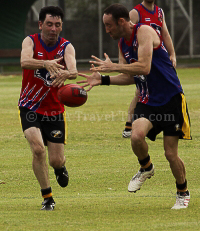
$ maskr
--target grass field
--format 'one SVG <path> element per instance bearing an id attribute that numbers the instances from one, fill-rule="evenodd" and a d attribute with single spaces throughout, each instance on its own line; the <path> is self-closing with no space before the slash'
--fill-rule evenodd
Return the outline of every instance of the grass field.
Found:
<path id="1" fill-rule="evenodd" d="M 116 86 L 98 86 L 88 93 L 88 101 L 81 108 L 67 108 L 68 130 L 68 143 L 65 148 L 68 169 L 70 176 L 69 186 L 64 189 L 59 187 L 55 179 L 53 169 L 49 169 L 50 179 L 56 205 L 55 210 L 51 212 L 45 211 L 40 211 L 42 199 L 40 193 L 40 189 L 32 170 L 32 156 L 28 145 L 22 133 L 19 123 L 17 105 L 21 84 L 21 76 L 0 76 L 0 83 L 0 176 L 0 230 L 19 231 L 44 231 L 48 230 L 71 231 L 87 230 L 138 231 L 151 230 L 155 231 L 170 230 L 200 230 L 200 156 L 200 73 L 200 69 L 177 69 L 186 97 L 191 119 L 193 141 L 180 140 L 179 145 L 179 154 L 185 163 L 187 174 L 188 186 L 191 193 L 191 201 L 187 210 L 174 211 L 170 209 L 175 202 L 175 181 L 171 173 L 168 163 L 163 155 L 162 134 L 158 136 L 156 142 L 147 141 L 149 145 L 151 158 L 155 166 L 155 176 L 145 182 L 140 191 L 134 194 L 128 193 L 127 187 L 131 178 L 139 169 L 137 159 L 132 152 L 129 139 L 123 139 L 121 134 L 125 124 L 128 107 L 134 93 L 135 86 L 120 87 Z"/>

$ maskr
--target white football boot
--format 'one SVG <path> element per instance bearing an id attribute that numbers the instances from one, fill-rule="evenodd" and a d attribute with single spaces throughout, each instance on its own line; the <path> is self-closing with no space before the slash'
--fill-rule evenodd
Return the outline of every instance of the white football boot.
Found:
<path id="1" fill-rule="evenodd" d="M 176 195 L 176 202 L 172 208 L 170 209 L 183 209 L 187 208 L 190 201 L 190 192 L 188 196 L 186 192 L 184 195 L 180 195 L 179 191 Z"/>
<path id="2" fill-rule="evenodd" d="M 124 138 L 128 138 L 131 137 L 132 130 L 126 131 L 125 129 L 122 134 L 123 139 Z"/>
<path id="3" fill-rule="evenodd" d="M 131 192 L 135 192 L 140 189 L 142 185 L 148 177 L 149 180 L 154 174 L 154 166 L 152 163 L 152 169 L 149 171 L 143 171 L 139 170 L 137 174 L 134 176 L 133 177 L 130 182 L 128 186 L 128 191 Z"/>

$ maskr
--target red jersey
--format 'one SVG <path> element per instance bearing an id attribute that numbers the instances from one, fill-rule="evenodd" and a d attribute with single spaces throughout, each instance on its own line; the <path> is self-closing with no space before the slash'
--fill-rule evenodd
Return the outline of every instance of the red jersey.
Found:
<path id="1" fill-rule="evenodd" d="M 57 94 L 58 88 L 51 86 L 52 81 L 54 81 L 50 78 L 50 74 L 44 67 L 43 69 L 31 70 L 27 69 L 23 69 L 22 85 L 19 102 L 18 101 L 18 106 L 25 107 L 40 114 L 51 116 L 53 116 L 64 112 L 64 106 L 58 99 Z M 34 53 L 33 58 L 40 60 L 52 60 L 59 57 L 64 56 L 65 48 L 70 42 L 63 38 L 59 37 L 57 43 L 52 47 L 47 47 L 41 38 L 40 34 L 29 35 L 33 41 L 34 45 Z M 65 64 L 61 64 L 65 66 Z"/>
<path id="2" fill-rule="evenodd" d="M 155 5 L 154 6 L 154 11 L 149 11 L 143 4 L 139 4 L 135 6 L 134 9 L 137 10 L 137 11 L 139 15 L 139 22 L 137 23 L 143 23 L 147 25 L 149 25 L 155 29 L 160 36 L 161 36 L 161 31 L 163 20 L 163 14 L 162 9 Z"/>

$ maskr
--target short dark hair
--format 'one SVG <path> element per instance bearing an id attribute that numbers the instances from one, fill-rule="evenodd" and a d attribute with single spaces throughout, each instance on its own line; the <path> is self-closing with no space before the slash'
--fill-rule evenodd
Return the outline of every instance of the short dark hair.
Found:
<path id="1" fill-rule="evenodd" d="M 47 14 L 49 14 L 53 16 L 53 17 L 58 16 L 60 17 L 63 22 L 63 20 L 64 14 L 62 9 L 60 7 L 56 6 L 47 6 L 42 8 L 41 9 L 39 15 L 39 21 L 45 22 L 44 21 L 45 19 Z"/>
<path id="2" fill-rule="evenodd" d="M 116 3 L 114 4 L 113 4 L 108 7 L 104 10 L 104 14 L 111 14 L 113 18 L 116 22 L 117 24 L 119 19 L 119 18 L 123 18 L 127 21 L 130 21 L 129 13 L 128 9 L 124 6 L 120 4 Z"/>

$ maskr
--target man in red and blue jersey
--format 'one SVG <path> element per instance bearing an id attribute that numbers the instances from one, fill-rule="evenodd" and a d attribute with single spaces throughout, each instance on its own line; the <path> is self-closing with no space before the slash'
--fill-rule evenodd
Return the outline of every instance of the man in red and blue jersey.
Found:
<path id="1" fill-rule="evenodd" d="M 131 22 L 135 24 L 139 23 L 143 23 L 145 24 L 153 27 L 161 37 L 163 41 L 163 49 L 165 46 L 168 53 L 173 66 L 176 67 L 176 55 L 174 49 L 173 43 L 167 28 L 166 24 L 163 10 L 161 8 L 154 4 L 156 0 L 145 0 L 140 4 L 136 5 L 129 13 Z M 134 110 L 138 101 L 139 91 L 136 90 L 135 95 L 133 99 L 130 104 L 128 111 L 128 115 L 124 130 L 122 134 L 122 137 L 127 138 L 131 136 L 132 126 L 132 117 L 134 113 Z"/>
<path id="2" fill-rule="evenodd" d="M 116 40 L 120 39 L 119 44 L 119 63 L 112 63 L 107 54 L 105 54 L 106 61 L 104 61 L 92 55 L 95 61 L 89 61 L 93 65 L 91 69 L 93 71 L 92 75 L 79 74 L 87 79 L 78 83 L 85 83 L 84 87 L 90 86 L 87 91 L 98 85 L 123 85 L 136 84 L 139 94 L 139 101 L 136 106 L 134 113 L 134 120 L 132 126 L 131 144 L 133 152 L 137 157 L 141 167 L 136 175 L 131 180 L 128 186 L 128 192 L 135 192 L 140 189 L 145 180 L 154 175 L 154 167 L 150 158 L 148 145 L 145 139 L 146 136 L 154 142 L 157 136 L 162 130 L 165 156 L 169 163 L 173 175 L 176 181 L 177 193 L 176 202 L 171 209 L 178 209 L 187 208 L 190 200 L 190 195 L 187 186 L 185 166 L 178 154 L 178 139 L 191 139 L 190 130 L 190 123 L 189 116 L 183 90 L 175 70 L 169 58 L 168 54 L 162 45 L 162 41 L 160 37 L 152 27 L 142 24 L 137 24 L 130 28 L 130 19 L 128 10 L 122 5 L 118 4 L 113 4 L 104 10 L 103 20 L 106 31 L 112 38 Z M 102 75 L 98 72 L 119 72 L 120 74 L 114 76 Z"/>
<path id="3" fill-rule="evenodd" d="M 55 202 L 52 196 L 52 191 L 49 180 L 45 146 L 47 146 L 49 162 L 54 169 L 57 181 L 61 187 L 67 187 L 69 178 L 65 165 L 66 160 L 64 154 L 65 132 L 65 126 L 64 105 L 58 100 L 57 93 L 59 88 L 63 85 L 65 80 L 70 79 L 75 79 L 77 75 L 75 52 L 74 48 L 69 41 L 59 36 L 62 30 L 63 16 L 63 12 L 61 8 L 53 6 L 49 6 L 41 9 L 39 16 L 39 27 L 41 33 L 34 34 L 26 37 L 22 43 L 21 62 L 21 66 L 23 70 L 22 86 L 18 104 L 20 113 L 22 128 L 25 136 L 30 146 L 33 156 L 33 162 L 32 164 L 34 173 L 40 185 L 42 196 L 44 199 L 42 210 L 53 210 L 55 206 Z"/>

